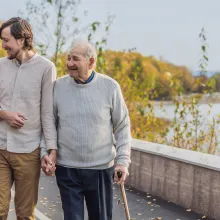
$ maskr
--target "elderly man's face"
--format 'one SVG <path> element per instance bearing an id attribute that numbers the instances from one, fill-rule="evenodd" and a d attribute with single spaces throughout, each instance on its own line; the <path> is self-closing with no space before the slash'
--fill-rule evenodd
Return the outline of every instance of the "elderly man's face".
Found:
<path id="1" fill-rule="evenodd" d="M 87 75 L 90 69 L 91 69 L 90 65 L 90 61 L 85 59 L 85 58 L 83 55 L 83 49 L 80 47 L 75 47 L 77 48 L 73 48 L 68 55 L 67 60 L 67 66 L 68 72 L 71 77 L 75 79 L 82 79 L 83 77 L 83 76 Z"/>

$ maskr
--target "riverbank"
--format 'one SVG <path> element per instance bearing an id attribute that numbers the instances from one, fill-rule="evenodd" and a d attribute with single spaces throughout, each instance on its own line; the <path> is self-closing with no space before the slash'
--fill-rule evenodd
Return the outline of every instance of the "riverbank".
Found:
<path id="1" fill-rule="evenodd" d="M 193 93 L 194 94 L 183 95 L 175 98 L 181 103 L 184 102 L 191 102 L 193 98 L 200 101 L 197 103 L 202 104 L 212 104 L 219 103 L 220 105 L 220 93 L 203 94 Z M 174 101 L 172 100 L 155 100 L 151 101 L 152 104 L 161 105 L 173 105 L 174 103 Z"/>

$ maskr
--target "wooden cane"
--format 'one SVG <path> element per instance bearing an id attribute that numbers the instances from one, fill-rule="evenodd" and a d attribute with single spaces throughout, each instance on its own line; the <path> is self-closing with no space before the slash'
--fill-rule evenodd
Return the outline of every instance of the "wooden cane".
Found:
<path id="1" fill-rule="evenodd" d="M 127 220 L 131 220 L 128 206 L 126 195 L 124 186 L 124 182 L 123 181 L 120 185 L 122 195 L 124 204 L 125 211 L 126 217 Z M 118 171 L 120 172 L 117 172 L 117 175 L 119 179 L 119 181 L 122 176 L 122 172 Z"/>

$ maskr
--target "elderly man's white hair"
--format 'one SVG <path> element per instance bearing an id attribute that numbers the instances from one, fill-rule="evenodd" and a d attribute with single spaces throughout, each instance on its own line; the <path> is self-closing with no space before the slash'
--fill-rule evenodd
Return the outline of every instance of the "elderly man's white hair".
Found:
<path id="1" fill-rule="evenodd" d="M 71 50 L 77 47 L 78 47 L 82 48 L 84 52 L 83 53 L 83 57 L 84 55 L 85 59 L 89 60 L 90 58 L 94 58 L 94 59 L 96 63 L 97 57 L 97 53 L 95 48 L 92 44 L 87 41 L 77 41 L 73 43 L 72 48 Z"/>

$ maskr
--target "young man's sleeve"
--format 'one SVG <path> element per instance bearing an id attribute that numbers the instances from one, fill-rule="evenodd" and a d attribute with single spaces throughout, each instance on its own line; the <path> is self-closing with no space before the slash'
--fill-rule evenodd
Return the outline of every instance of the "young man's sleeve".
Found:
<path id="1" fill-rule="evenodd" d="M 53 106 L 53 91 L 56 78 L 56 67 L 52 64 L 51 68 L 46 72 L 45 73 L 42 80 L 42 86 L 41 107 L 41 121 L 47 150 L 53 149 L 57 149 L 57 133 L 56 129 L 54 113 Z"/>
<path id="2" fill-rule="evenodd" d="M 46 155 L 48 155 L 48 152 L 45 141 L 44 133 L 42 132 L 40 144 L 40 159 L 41 159 Z"/>
<path id="3" fill-rule="evenodd" d="M 41 159 L 46 155 L 48 155 L 48 151 L 52 148 L 47 149 L 49 148 L 46 146 L 46 142 L 44 134 L 44 132 L 42 132 L 41 140 L 40 144 L 41 152 Z M 54 85 L 53 98 L 53 114 L 54 118 L 55 122 L 54 120 L 55 125 L 55 129 L 57 129 L 57 106 L 56 102 L 57 104 L 56 99 L 56 84 Z M 57 136 L 56 137 L 57 139 Z"/>

